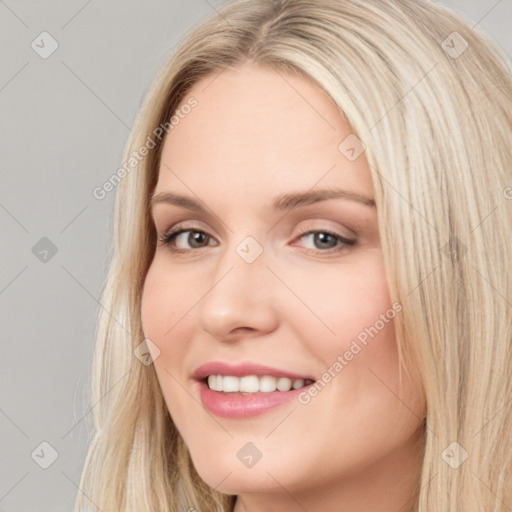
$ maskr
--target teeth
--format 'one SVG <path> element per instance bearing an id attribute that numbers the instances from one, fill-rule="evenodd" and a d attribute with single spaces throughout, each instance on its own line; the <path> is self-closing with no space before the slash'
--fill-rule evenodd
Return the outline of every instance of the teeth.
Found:
<path id="1" fill-rule="evenodd" d="M 289 391 L 292 387 L 292 380 L 288 378 L 279 378 L 277 381 L 277 389 L 280 391 Z"/>
<path id="2" fill-rule="evenodd" d="M 263 376 L 259 377 L 254 375 L 244 376 L 240 378 L 235 376 L 210 375 L 207 380 L 209 388 L 215 391 L 226 392 L 235 392 L 248 393 L 263 392 L 284 391 L 284 392 L 301 388 L 313 382 L 312 380 L 296 379 L 291 379 L 284 377 L 278 378 L 271 376 Z"/>
<path id="3" fill-rule="evenodd" d="M 258 377 L 254 376 L 245 376 L 241 378 L 240 379 L 240 391 L 243 392 L 258 392 L 260 389 L 260 383 Z"/>
<path id="4" fill-rule="evenodd" d="M 260 378 L 260 391 L 263 392 L 272 392 L 276 390 L 277 379 L 275 377 L 269 376 L 263 376 L 261 377 Z"/>
<path id="5" fill-rule="evenodd" d="M 221 382 L 221 387 L 223 391 L 228 392 L 239 392 L 240 390 L 240 379 L 236 377 L 232 376 L 223 376 Z"/>
<path id="6" fill-rule="evenodd" d="M 293 381 L 292 385 L 293 389 L 298 389 L 304 386 L 304 380 L 302 379 L 297 379 Z"/>

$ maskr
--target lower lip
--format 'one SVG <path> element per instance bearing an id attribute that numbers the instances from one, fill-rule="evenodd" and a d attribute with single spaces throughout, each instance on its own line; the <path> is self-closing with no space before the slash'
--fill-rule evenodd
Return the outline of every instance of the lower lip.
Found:
<path id="1" fill-rule="evenodd" d="M 232 418 L 247 418 L 257 416 L 275 408 L 290 402 L 311 385 L 305 386 L 299 389 L 285 392 L 280 391 L 270 392 L 258 392 L 245 395 L 231 394 L 211 390 L 203 380 L 199 382 L 199 391 L 201 402 L 208 411 L 219 417 Z"/>

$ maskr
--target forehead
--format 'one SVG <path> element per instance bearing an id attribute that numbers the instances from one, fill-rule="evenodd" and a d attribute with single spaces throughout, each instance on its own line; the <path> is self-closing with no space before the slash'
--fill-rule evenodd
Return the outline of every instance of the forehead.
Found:
<path id="1" fill-rule="evenodd" d="M 169 133 L 164 142 L 157 189 L 184 189 L 185 184 L 195 189 L 213 182 L 228 189 L 237 189 L 239 194 L 257 193 L 262 194 L 284 190 L 313 187 L 317 183 L 326 186 L 344 185 L 363 193 L 372 195 L 372 184 L 364 155 L 350 162 L 337 146 L 353 131 L 332 100 L 324 91 L 305 79 L 293 74 L 252 63 L 245 63 L 235 68 L 215 73 L 200 80 L 190 89 L 185 100 L 193 96 L 197 102 L 197 106 L 181 118 L 179 123 Z"/>

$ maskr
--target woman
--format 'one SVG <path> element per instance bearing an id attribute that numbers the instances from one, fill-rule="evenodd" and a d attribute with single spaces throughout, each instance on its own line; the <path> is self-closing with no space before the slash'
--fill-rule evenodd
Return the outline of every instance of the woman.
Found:
<path id="1" fill-rule="evenodd" d="M 236 0 L 191 33 L 161 71 L 145 101 L 126 148 L 126 156 L 142 155 L 134 169 L 120 177 L 116 198 L 115 245 L 98 328 L 93 385 L 96 430 L 84 467 L 76 511 L 88 509 L 90 501 L 104 511 L 399 511 L 505 511 L 511 506 L 511 362 L 512 82 L 504 57 L 490 40 L 447 11 L 425 0 L 296 0 L 292 1 Z"/>

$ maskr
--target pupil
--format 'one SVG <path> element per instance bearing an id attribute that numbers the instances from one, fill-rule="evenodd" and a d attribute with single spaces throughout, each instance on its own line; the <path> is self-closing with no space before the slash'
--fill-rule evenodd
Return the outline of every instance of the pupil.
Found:
<path id="1" fill-rule="evenodd" d="M 196 243 L 199 243 L 200 246 L 202 244 L 200 243 L 205 241 L 200 239 L 205 238 L 205 234 L 204 233 L 196 232 L 191 232 L 190 236 L 189 234 L 189 239 L 190 245 L 194 247 Z"/>
<path id="2" fill-rule="evenodd" d="M 327 233 L 318 233 L 316 234 L 317 240 L 321 241 L 320 242 L 320 246 L 323 242 L 325 244 L 327 238 L 331 237 L 331 242 L 333 243 L 327 243 L 327 247 L 332 247 L 336 246 L 336 239 L 331 235 Z"/>

